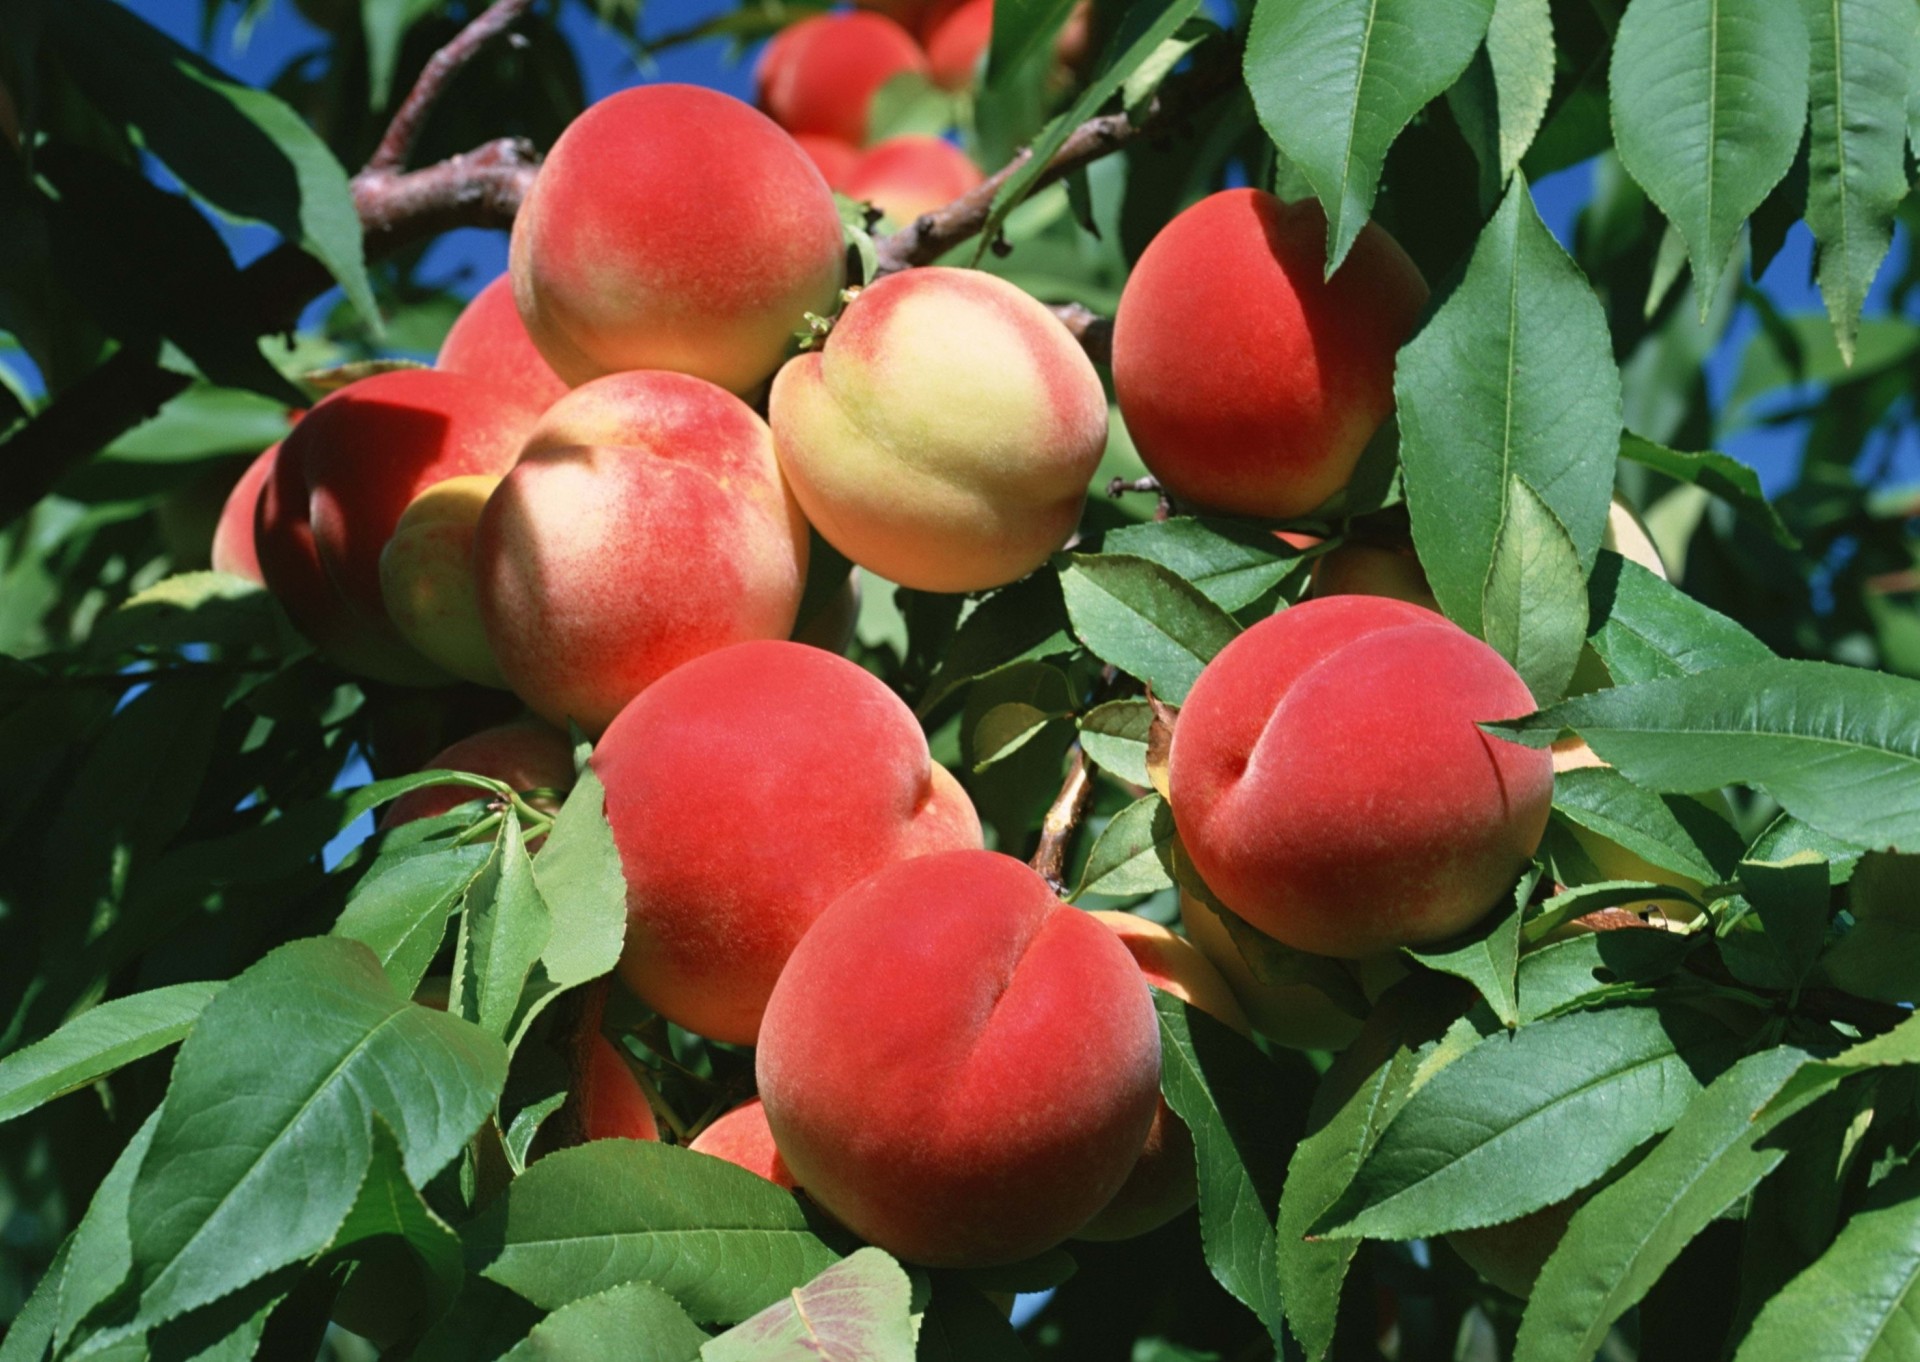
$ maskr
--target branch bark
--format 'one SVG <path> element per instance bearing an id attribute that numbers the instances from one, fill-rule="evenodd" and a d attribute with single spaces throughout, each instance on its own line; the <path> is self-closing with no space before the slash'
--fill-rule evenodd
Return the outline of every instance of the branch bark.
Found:
<path id="1" fill-rule="evenodd" d="M 364 168 L 367 173 L 397 172 L 405 166 L 429 113 L 458 72 L 466 66 L 488 42 L 504 33 L 530 9 L 533 0 L 497 0 L 430 57 Z"/>
<path id="2" fill-rule="evenodd" d="M 1067 887 L 1064 879 L 1067 855 L 1072 838 L 1091 804 L 1093 786 L 1082 749 L 1076 742 L 1070 752 L 1066 774 L 1062 785 L 1044 818 L 1037 850 L 1028 864 L 1046 880 L 1055 895 L 1064 895 Z"/>

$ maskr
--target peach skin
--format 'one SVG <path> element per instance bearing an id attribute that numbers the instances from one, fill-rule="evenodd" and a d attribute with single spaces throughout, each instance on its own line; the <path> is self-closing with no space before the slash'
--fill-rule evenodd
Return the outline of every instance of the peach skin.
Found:
<path id="1" fill-rule="evenodd" d="M 486 500 L 502 479 L 494 475 L 468 475 L 433 484 L 413 500 L 402 515 L 379 559 L 382 596 L 396 630 L 421 654 L 453 675 L 483 685 L 504 688 L 506 684 L 488 648 L 478 609 L 472 565 L 472 548 L 476 525 Z"/>
<path id="2" fill-rule="evenodd" d="M 511 276 L 501 275 L 478 292 L 457 317 L 443 341 L 434 366 L 440 370 L 472 376 L 508 392 L 526 405 L 542 412 L 566 393 L 569 387 L 539 353 L 520 318 L 513 298 Z"/>
<path id="3" fill-rule="evenodd" d="M 855 11 L 813 15 L 787 27 L 772 39 L 762 53 L 755 73 L 759 106 L 788 133 L 830 137 L 859 147 L 868 140 L 871 103 L 879 89 L 901 73 L 927 75 L 927 59 L 911 35 L 895 21 L 879 14 Z"/>
<path id="4" fill-rule="evenodd" d="M 550 790 L 563 797 L 575 782 L 572 746 L 566 736 L 545 723 L 530 718 L 481 730 L 455 742 L 425 762 L 420 769 L 442 769 L 466 772 L 500 780 L 518 792 Z M 402 795 L 390 804 L 381 820 L 381 828 L 392 828 L 408 822 L 438 816 L 466 802 L 485 796 L 485 792 L 471 785 L 450 784 L 425 787 Z M 546 812 L 557 812 L 560 798 L 541 796 L 529 802 Z"/>
<path id="5" fill-rule="evenodd" d="M 692 1150 L 729 1161 L 789 1190 L 795 1189 L 795 1182 L 774 1144 L 762 1102 L 756 1097 L 727 1111 L 698 1134 L 689 1145 Z"/>

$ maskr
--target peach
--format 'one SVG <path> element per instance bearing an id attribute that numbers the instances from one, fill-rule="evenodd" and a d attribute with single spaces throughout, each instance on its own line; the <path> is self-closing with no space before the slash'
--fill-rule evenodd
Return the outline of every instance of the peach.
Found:
<path id="1" fill-rule="evenodd" d="M 1261 931 L 1296 949 L 1348 959 L 1442 939 L 1468 928 L 1499 901 L 1542 838 L 1552 799 L 1553 775 L 1549 753 L 1492 738 L 1477 723 L 1525 715 L 1536 707 L 1524 682 L 1497 652 L 1437 614 L 1405 602 L 1367 595 L 1309 601 L 1259 622 L 1229 644 L 1203 670 L 1180 713 L 1170 750 L 1170 803 L 1176 827 L 1198 873 L 1224 904 Z"/>
<path id="2" fill-rule="evenodd" d="M 441 370 L 480 378 L 520 399 L 524 404 L 542 411 L 567 393 L 569 385 L 557 376 L 532 342 L 515 306 L 510 276 L 501 275 L 478 292 L 457 317 L 443 341 L 434 366 Z"/>
<path id="3" fill-rule="evenodd" d="M 1402 600 L 1439 612 L 1439 606 L 1410 543 L 1378 543 L 1350 538 L 1314 561 L 1311 569 L 1312 593 L 1316 598 L 1345 595 L 1371 595 Z"/>
<path id="4" fill-rule="evenodd" d="M 797 134 L 793 139 L 815 166 L 830 189 L 841 190 L 847 176 L 860 158 L 861 152 L 855 144 L 832 137 L 810 134 Z"/>
<path id="5" fill-rule="evenodd" d="M 877 13 L 855 11 L 814 15 L 789 26 L 772 39 L 761 54 L 755 74 L 759 107 L 790 133 L 832 137 L 857 146 L 867 142 L 872 98 L 890 79 L 903 74 L 927 75 L 927 59 L 911 35 L 895 21 Z"/>
<path id="6" fill-rule="evenodd" d="M 978 1267 L 1018 1261 L 1062 1242 L 1114 1198 L 1140 1156 L 1158 1101 L 1159 1043 L 1155 1012 L 1138 966 L 1113 932 L 1056 899 L 1043 880 L 1021 861 L 987 851 L 955 851 L 898 862 L 841 895 L 800 941 L 769 1000 L 756 1059 L 758 1086 L 775 1139 L 796 1181 L 859 1236 L 910 1261 L 941 1267 Z"/>
<path id="7" fill-rule="evenodd" d="M 1324 991 L 1306 983 L 1277 984 L 1260 981 L 1217 912 L 1184 891 L 1179 900 L 1180 918 L 1187 937 L 1226 982 L 1255 1030 L 1277 1043 L 1297 1049 L 1336 1050 L 1344 1048 L 1359 1034 L 1363 1022 L 1337 1005 Z"/>
<path id="8" fill-rule="evenodd" d="M 802 644 L 769 641 L 739 644 L 688 662 L 643 692 L 609 727 L 591 761 L 605 787 L 605 810 L 627 877 L 629 924 L 620 970 L 629 987 L 656 1011 L 690 1030 L 726 1042 L 753 1043 L 777 976 L 810 925 L 844 890 L 895 861 L 936 851 L 980 847 L 983 833 L 971 804 L 950 775 L 933 762 L 912 711 L 877 679 L 850 661 Z"/>
<path id="9" fill-rule="evenodd" d="M 572 747 L 567 737 L 547 724 L 532 718 L 484 729 L 454 743 L 426 761 L 420 769 L 445 769 L 480 775 L 502 781 L 518 792 L 553 791 L 562 796 L 574 784 L 575 772 Z M 388 806 L 380 826 L 387 828 L 441 815 L 468 801 L 485 796 L 485 792 L 473 786 L 446 783 L 404 793 Z M 530 800 L 534 807 L 554 813 L 560 807 L 558 798 L 542 796 Z"/>
<path id="10" fill-rule="evenodd" d="M 982 183 L 982 173 L 958 147 L 936 136 L 906 135 L 884 140 L 862 154 L 843 180 L 842 190 L 848 197 L 871 203 L 893 225 L 907 225 L 922 215 L 949 203 Z"/>
<path id="11" fill-rule="evenodd" d="M 1114 320 L 1113 375 L 1117 403 L 1144 462 L 1176 501 L 1222 512 L 1281 519 L 1307 514 L 1346 485 L 1362 450 L 1392 409 L 1393 359 L 1428 299 L 1427 287 L 1410 259 L 1382 228 L 1368 223 L 1336 276 L 1324 280 L 1326 221 L 1316 200 L 1287 205 L 1261 190 L 1235 189 L 1214 194 L 1176 216 L 1148 245 L 1126 283 Z"/>
<path id="12" fill-rule="evenodd" d="M 509 262 L 515 301 L 533 343 L 562 380 L 575 386 L 611 372 L 661 368 L 696 375 L 740 394 L 755 390 L 777 367 L 808 312 L 830 313 L 845 278 L 842 230 L 832 193 L 808 157 L 767 117 L 726 94 L 691 86 L 667 84 L 624 90 L 595 104 L 574 120 L 553 146 L 515 219 Z"/>
<path id="13" fill-rule="evenodd" d="M 1192 1133 L 1161 1098 L 1143 1148 L 1131 1174 L 1116 1196 L 1073 1237 L 1101 1242 L 1136 1237 L 1162 1225 L 1194 1204 L 1198 1189 Z M 1128 949 L 1150 986 L 1179 998 L 1245 1035 L 1249 1029 L 1247 1018 L 1222 976 L 1190 942 L 1160 925 L 1128 912 L 1095 911 L 1089 914 L 1111 929 Z"/>
<path id="14" fill-rule="evenodd" d="M 264 585 L 264 580 L 255 543 L 255 518 L 262 491 L 271 474 L 278 447 L 276 443 L 254 459 L 228 493 L 215 528 L 210 550 L 211 564 L 214 570 L 242 577 Z"/>
<path id="15" fill-rule="evenodd" d="M 597 1033 L 591 1038 L 587 1063 L 579 1081 L 578 1099 L 585 1136 L 588 1141 L 615 1138 L 655 1141 L 659 1138 L 655 1115 L 625 1058 L 613 1043 Z"/>
<path id="16" fill-rule="evenodd" d="M 781 481 L 768 427 L 744 402 L 711 383 L 675 372 L 643 371 L 610 376 L 581 386 L 549 409 L 527 441 L 523 457 L 486 502 L 473 543 L 475 581 L 486 640 L 502 675 L 535 712 L 560 727 L 570 719 L 597 735 L 632 697 L 685 661 L 739 641 L 789 636 L 801 598 L 807 561 L 807 526 Z"/>
<path id="17" fill-rule="evenodd" d="M 922 30 L 930 74 L 934 83 L 944 89 L 955 91 L 964 90 L 972 85 L 989 45 L 994 21 L 994 0 L 948 0 L 928 15 Z"/>
<path id="18" fill-rule="evenodd" d="M 724 1113 L 696 1136 L 689 1146 L 692 1150 L 726 1160 L 789 1190 L 795 1187 L 793 1176 L 775 1146 L 762 1101 L 754 1098 Z"/>
<path id="19" fill-rule="evenodd" d="M 506 686 L 489 650 L 479 614 L 472 567 L 472 544 L 480 512 L 502 478 L 492 475 L 468 475 L 434 484 L 410 502 L 379 558 L 382 594 L 388 614 L 398 631 L 419 653 L 454 675 L 486 686 Z"/>
<path id="20" fill-rule="evenodd" d="M 863 290 L 846 309 L 820 352 L 802 355 L 783 368 L 773 384 L 769 414 L 782 467 L 808 519 L 840 553 L 895 583 L 920 590 L 958 592 L 1001 586 L 1035 569 L 1072 534 L 1107 434 L 1105 395 L 1092 365 L 1066 328 L 1036 301 L 1003 280 L 976 271 L 931 267 L 894 274 Z"/>
<path id="21" fill-rule="evenodd" d="M 1640 565 L 1664 580 L 1669 580 L 1670 576 L 1658 549 L 1642 520 L 1620 496 L 1616 495 L 1609 505 L 1608 516 L 1602 542 L 1603 546 Z"/>

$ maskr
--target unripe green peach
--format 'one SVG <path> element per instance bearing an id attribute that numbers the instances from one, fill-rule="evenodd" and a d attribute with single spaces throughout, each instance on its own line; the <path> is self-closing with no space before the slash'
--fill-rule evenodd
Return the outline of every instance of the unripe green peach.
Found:
<path id="1" fill-rule="evenodd" d="M 1044 307 L 1009 283 L 977 271 L 930 267 L 894 274 L 863 290 L 847 308 L 821 351 L 801 356 L 779 371 L 771 393 L 770 418 L 783 471 L 809 521 L 844 555 L 894 583 L 926 591 L 957 592 L 1003 586 L 1037 567 L 1072 534 L 1106 439 L 1106 403 L 1097 374 L 1072 335 Z"/>
<path id="2" fill-rule="evenodd" d="M 427 658 L 460 678 L 503 689 L 506 685 L 487 644 L 477 602 L 472 564 L 473 535 L 485 502 L 502 479 L 497 475 L 471 475 L 445 480 L 426 489 L 408 505 L 380 557 L 381 590 L 388 614 L 403 637 Z"/>
<path id="3" fill-rule="evenodd" d="M 1207 958 L 1230 987 L 1255 1030 L 1279 1044 L 1298 1049 L 1339 1050 L 1357 1037 L 1363 1022 L 1337 1005 L 1325 992 L 1307 983 L 1275 984 L 1258 980 L 1219 914 L 1191 894 L 1180 893 L 1180 918 L 1188 939 Z"/>

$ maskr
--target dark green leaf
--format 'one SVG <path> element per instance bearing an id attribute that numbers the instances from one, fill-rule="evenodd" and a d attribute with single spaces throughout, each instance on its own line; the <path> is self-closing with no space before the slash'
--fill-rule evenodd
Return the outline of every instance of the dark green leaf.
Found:
<path id="1" fill-rule="evenodd" d="M 1572 821 L 1664 870 L 1703 885 L 1713 885 L 1730 876 L 1742 853 L 1739 836 L 1723 816 L 1699 801 L 1683 796 L 1660 796 L 1631 783 L 1618 772 L 1601 766 L 1560 771 L 1555 778 L 1554 809 Z"/>
<path id="2" fill-rule="evenodd" d="M 1473 985 L 1504 1026 L 1514 1027 L 1519 1021 L 1515 977 L 1518 958 L 1524 893 L 1492 912 L 1462 937 L 1428 946 L 1403 948 L 1405 954 L 1428 968 L 1458 977 Z"/>
<path id="3" fill-rule="evenodd" d="M 493 856 L 491 844 L 444 845 L 418 854 L 382 861 L 357 885 L 331 934 L 360 941 L 374 951 L 397 992 L 411 996 L 418 988 L 445 937 L 447 921 Z"/>
<path id="4" fill-rule="evenodd" d="M 1530 950 L 1520 961 L 1516 978 L 1521 1023 L 1533 1022 L 1573 1006 L 1593 1006 L 1633 995 L 1644 996 L 1648 986 L 1673 972 L 1699 939 L 1684 934 L 1657 930 L 1616 930 L 1583 933 Z"/>
<path id="5" fill-rule="evenodd" d="M 1776 542 L 1789 549 L 1798 548 L 1798 542 L 1763 493 L 1757 474 L 1751 467 L 1717 451 L 1685 452 L 1674 450 L 1630 433 L 1623 436 L 1620 456 L 1687 484 L 1701 487 L 1768 530 Z"/>
<path id="6" fill-rule="evenodd" d="M 1645 568 L 1608 551 L 1602 551 L 1589 582 L 1590 606 L 1589 641 L 1618 685 L 1769 661 L 1773 653 L 1742 626 L 1696 601 Z"/>
<path id="7" fill-rule="evenodd" d="M 1214 521 L 1185 516 L 1120 528 L 1108 534 L 1103 544 L 1107 552 L 1131 555 L 1159 563 L 1193 585 L 1222 609 L 1235 613 L 1305 572 L 1315 555 L 1291 546 L 1266 529 L 1235 521 Z"/>
<path id="8" fill-rule="evenodd" d="M 969 690 L 962 725 L 962 743 L 968 766 L 977 773 L 1020 750 L 1050 724 L 1069 718 L 1079 702 L 1068 676 L 1060 668 L 1039 662 L 1017 662 L 982 677 Z"/>
<path id="9" fill-rule="evenodd" d="M 1192 585 L 1161 565 L 1130 554 L 1070 555 L 1060 579 L 1074 631 L 1095 655 L 1153 686 L 1161 700 L 1180 704 L 1205 664 L 1240 632 L 1229 615 Z"/>
<path id="10" fill-rule="evenodd" d="M 329 1247 L 336 1252 L 362 1246 L 367 1241 L 392 1236 L 404 1242 L 419 1267 L 418 1282 L 425 1290 L 416 1292 L 415 1284 L 384 1280 L 377 1284 L 382 1291 L 417 1295 L 421 1319 L 428 1324 L 445 1313 L 458 1294 L 465 1274 L 460 1237 L 429 1208 L 408 1178 L 399 1144 L 387 1122 L 376 1115 L 372 1124 L 372 1156 L 356 1200 Z"/>

